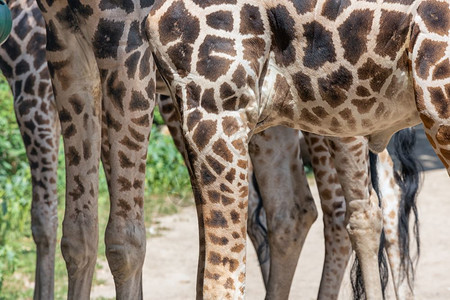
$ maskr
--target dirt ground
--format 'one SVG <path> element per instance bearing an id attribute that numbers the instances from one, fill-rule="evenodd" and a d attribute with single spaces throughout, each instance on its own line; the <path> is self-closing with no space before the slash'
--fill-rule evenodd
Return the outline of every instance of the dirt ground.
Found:
<path id="1" fill-rule="evenodd" d="M 418 202 L 420 218 L 422 249 L 417 271 L 415 291 L 417 299 L 450 299 L 450 203 L 449 199 L 450 185 L 449 179 L 447 174 L 428 147 L 423 146 L 424 138 L 423 133 L 419 132 L 419 143 L 418 154 L 425 168 L 424 179 Z M 158 227 L 162 230 L 161 236 L 150 238 L 147 243 L 147 250 L 143 273 L 144 299 L 195 299 L 195 287 L 198 245 L 198 238 L 195 208 L 189 207 L 183 209 L 179 214 L 159 219 Z M 324 254 L 321 213 L 319 208 L 319 218 L 312 227 L 305 243 L 296 272 L 291 292 L 290 299 L 316 299 L 321 273 Z M 264 299 L 265 292 L 254 248 L 249 246 L 247 262 L 247 299 Z M 92 299 L 105 298 L 115 298 L 114 285 L 106 262 L 102 262 L 104 268 L 96 275 L 104 284 L 93 287 L 92 294 Z M 350 285 L 347 275 L 342 286 L 340 299 L 351 299 Z M 319 207 L 317 189 L 312 187 L 317 207 Z M 394 299 L 393 291 L 388 291 L 388 299 Z"/>

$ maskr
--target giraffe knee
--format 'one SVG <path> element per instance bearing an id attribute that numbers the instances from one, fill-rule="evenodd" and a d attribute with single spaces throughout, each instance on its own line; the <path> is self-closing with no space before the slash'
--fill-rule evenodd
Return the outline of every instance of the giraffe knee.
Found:
<path id="1" fill-rule="evenodd" d="M 382 210 L 374 202 L 365 200 L 354 200 L 349 203 L 348 210 L 349 208 L 348 215 L 347 230 L 354 247 L 359 247 L 362 245 L 378 252 L 379 240 L 383 225 Z"/>
<path id="2" fill-rule="evenodd" d="M 77 228 L 74 230 L 67 229 L 67 225 L 65 225 L 64 234 L 61 240 L 61 249 L 66 265 L 69 277 L 76 277 L 79 273 L 81 277 L 87 270 L 92 271 L 94 270 L 97 253 L 97 247 L 98 241 L 97 236 L 93 236 L 93 232 L 97 232 L 98 228 L 95 226 L 86 226 L 83 228 Z"/>
<path id="3" fill-rule="evenodd" d="M 44 197 L 39 197 L 36 192 L 33 192 L 33 199 L 31 211 L 31 229 L 33 238 L 36 244 L 44 251 L 50 247 L 55 247 L 56 242 L 57 228 L 58 224 L 57 209 L 57 199 L 49 201 L 45 201 Z"/>
<path id="4" fill-rule="evenodd" d="M 54 248 L 56 244 L 57 226 L 57 217 L 56 213 L 47 215 L 42 214 L 34 215 L 32 209 L 32 217 L 31 228 L 32 234 L 34 241 L 40 249 L 46 252 L 52 247 Z"/>
<path id="5" fill-rule="evenodd" d="M 303 239 L 304 239 L 311 226 L 318 217 L 318 213 L 316 207 L 312 198 L 304 201 L 300 204 L 296 203 L 291 207 L 277 212 L 271 217 L 269 230 L 271 238 L 271 245 L 282 252 L 288 252 L 292 249 L 298 248 L 298 245 L 303 243 Z"/>
<path id="6" fill-rule="evenodd" d="M 304 203 L 302 209 L 303 218 L 305 219 L 305 222 L 307 222 L 308 228 L 317 220 L 318 216 L 318 212 L 313 198 L 312 197 L 308 197 L 306 201 Z"/>
<path id="7" fill-rule="evenodd" d="M 117 226 L 108 225 L 105 238 L 106 246 L 106 256 L 112 273 L 117 283 L 125 282 L 135 275 L 140 272 L 142 267 L 145 256 L 146 244 L 145 226 L 139 226 L 131 225 L 120 228 Z"/>

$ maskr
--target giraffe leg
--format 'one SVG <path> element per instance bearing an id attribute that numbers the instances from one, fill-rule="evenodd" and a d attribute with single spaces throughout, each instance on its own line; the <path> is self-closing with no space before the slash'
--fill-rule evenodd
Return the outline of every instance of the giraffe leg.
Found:
<path id="1" fill-rule="evenodd" d="M 401 266 L 401 252 L 399 238 L 399 222 L 398 217 L 401 195 L 401 190 L 395 180 L 393 163 L 390 156 L 386 150 L 379 154 L 379 163 L 377 164 L 378 172 L 378 176 L 382 198 L 383 218 L 383 223 L 386 240 L 386 249 L 387 253 L 397 299 L 413 299 L 413 295 L 411 290 L 405 277 L 402 273 Z"/>
<path id="2" fill-rule="evenodd" d="M 376 195 L 370 187 L 369 180 L 368 151 L 366 138 L 358 137 L 360 138 L 329 138 L 330 150 L 335 161 L 336 170 L 343 189 L 347 207 L 346 216 L 347 229 L 353 249 L 360 260 L 364 282 L 365 291 L 368 299 L 382 299 L 382 294 L 378 262 L 379 242 L 382 229 L 382 212 L 378 205 L 378 199 Z"/>
<path id="3" fill-rule="evenodd" d="M 304 132 L 305 140 L 310 151 L 311 161 L 318 188 L 323 214 L 325 245 L 325 255 L 321 281 L 318 295 L 318 299 L 337 299 L 338 297 L 341 284 L 352 250 L 350 241 L 345 226 L 345 219 L 346 205 L 344 195 L 334 163 L 327 145 L 325 137 L 309 133 Z"/>
<path id="4" fill-rule="evenodd" d="M 270 261 L 268 255 L 269 254 L 267 250 L 269 246 L 266 242 L 266 234 L 261 234 L 261 225 L 265 228 L 266 222 L 264 210 L 258 209 L 260 197 L 256 181 L 253 177 L 253 169 L 250 165 L 249 178 L 249 184 L 248 219 L 247 230 L 250 238 L 257 252 L 259 252 L 259 247 L 262 246 L 263 253 L 258 253 L 261 265 L 260 265 L 265 285 L 268 282 Z M 158 95 L 158 99 L 157 101 L 161 115 L 169 129 L 177 148 L 184 158 L 187 166 L 191 175 L 194 174 L 190 165 L 190 162 L 183 137 L 183 131 L 173 102 L 171 98 L 163 95 Z M 204 245 L 205 239 L 203 230 L 200 230 L 200 257 L 205 256 L 205 249 Z M 204 275 L 204 263 L 201 259 L 199 262 L 199 277 Z M 255 213 L 260 213 L 259 220 L 260 224 L 251 221 Z M 199 220 L 203 220 L 203 211 L 201 207 L 197 206 Z M 157 87 L 159 82 L 157 80 Z"/>
<path id="5" fill-rule="evenodd" d="M 56 108 L 52 104 L 45 103 L 47 99 L 18 95 L 14 106 L 19 127 L 26 147 L 26 151 L 31 170 L 32 186 L 31 227 L 34 241 L 36 245 L 36 265 L 34 299 L 53 299 L 54 283 L 54 263 L 58 220 L 57 213 L 57 176 L 58 154 L 60 132 L 58 124 Z M 47 113 L 39 112 L 39 107 L 47 106 Z M 29 103 L 37 103 L 34 107 L 24 110 Z"/>
<path id="6" fill-rule="evenodd" d="M 76 28 L 66 31 L 67 26 L 77 26 L 73 23 L 67 24 L 66 19 L 56 17 L 57 13 L 64 10 L 68 5 L 67 1 L 53 2 L 51 8 L 46 1 L 38 1 L 47 23 L 47 57 L 63 134 L 66 169 L 66 206 L 63 224 L 63 236 L 61 242 L 62 253 L 66 263 L 69 278 L 68 299 L 88 299 L 95 265 L 98 242 L 98 226 L 97 205 L 98 183 L 98 169 L 100 153 L 100 142 L 101 94 L 100 77 L 93 52 L 87 50 L 91 48 L 88 39 Z"/>
<path id="7" fill-rule="evenodd" d="M 117 299 L 142 299 L 142 267 L 144 262 L 146 246 L 146 233 L 143 210 L 146 161 L 149 137 L 152 121 L 152 113 L 155 103 L 154 98 L 155 85 L 153 63 L 150 56 L 144 57 L 137 68 L 140 72 L 134 76 L 129 76 L 124 66 L 129 56 L 137 52 L 146 53 L 147 48 L 146 43 L 138 43 L 137 39 L 143 40 L 139 26 L 131 28 L 129 34 L 133 36 L 138 46 L 127 44 L 128 35 L 124 35 L 124 41 L 119 42 L 118 55 L 113 64 L 108 60 L 97 58 L 99 67 L 103 74 L 103 112 L 105 117 L 102 126 L 102 159 L 107 176 L 111 206 L 109 219 L 105 234 L 106 255 L 115 283 Z M 119 99 L 123 106 L 117 106 L 117 89 L 125 88 Z M 125 47 L 132 47 L 136 51 L 127 54 Z M 133 16 L 128 15 L 129 22 Z"/>
<path id="8" fill-rule="evenodd" d="M 249 172 L 249 198 L 248 209 L 247 232 L 250 239 L 256 251 L 265 287 L 267 288 L 267 284 L 269 280 L 270 264 L 270 250 L 267 235 L 267 225 L 266 214 L 263 206 L 261 193 L 253 171 L 253 166 Z"/>
<path id="9" fill-rule="evenodd" d="M 60 134 L 59 123 L 45 58 L 45 39 L 35 39 L 45 34 L 45 24 L 35 2 L 16 1 L 9 4 L 13 21 L 13 28 L 20 28 L 23 19 L 36 24 L 25 37 L 14 31 L 0 49 L 0 68 L 10 84 L 14 97 L 14 106 L 16 117 L 26 150 L 27 156 L 31 171 L 32 186 L 31 229 L 36 248 L 36 261 L 34 299 L 54 299 L 54 265 L 57 229 L 57 173 L 59 138 Z M 28 48 L 33 39 L 40 41 L 32 49 Z M 24 89 L 22 83 L 27 83 Z M 21 70 L 17 69 L 20 64 Z"/>
<path id="10" fill-rule="evenodd" d="M 243 299 L 245 283 L 246 235 L 246 227 L 248 203 L 248 161 L 247 138 L 248 130 L 243 129 L 246 124 L 238 113 L 228 113 L 224 116 L 203 112 L 201 121 L 192 119 L 199 113 L 199 109 L 185 110 L 183 127 L 189 163 L 192 168 L 191 181 L 195 197 L 199 221 L 199 228 L 200 246 L 197 289 L 197 299 Z M 218 132 L 226 133 L 217 137 Z"/>
<path id="11" fill-rule="evenodd" d="M 268 237 L 270 249 L 270 269 L 266 299 L 288 299 L 290 288 L 300 253 L 310 227 L 317 217 L 317 211 L 307 181 L 300 155 L 298 131 L 285 127 L 280 126 L 268 129 L 262 133 L 254 136 L 250 143 L 250 151 L 257 180 L 259 184 L 267 219 Z"/>

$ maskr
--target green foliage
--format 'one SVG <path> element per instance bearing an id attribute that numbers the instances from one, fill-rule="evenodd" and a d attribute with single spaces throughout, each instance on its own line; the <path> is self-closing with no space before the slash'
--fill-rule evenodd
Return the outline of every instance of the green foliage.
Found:
<path id="1" fill-rule="evenodd" d="M 187 169 L 185 167 L 183 158 L 176 148 L 170 135 L 165 135 L 155 126 L 153 126 L 148 150 L 147 163 L 147 177 L 146 175 L 147 191 L 153 195 L 169 195 L 181 197 L 185 197 L 191 188 Z"/>
<path id="2" fill-rule="evenodd" d="M 20 243 L 16 242 L 22 237 L 28 237 L 31 235 L 29 225 L 31 219 L 29 214 L 31 202 L 31 174 L 27 163 L 26 156 L 21 137 L 14 115 L 12 96 L 10 92 L 9 87 L 4 78 L 0 78 L 0 292 L 4 282 L 5 276 L 14 272 L 18 260 L 17 255 L 20 248 Z"/>
<path id="3" fill-rule="evenodd" d="M 161 115 L 159 111 L 158 106 L 155 106 L 154 112 L 153 123 L 158 126 L 163 125 L 165 124 L 164 120 Z"/>

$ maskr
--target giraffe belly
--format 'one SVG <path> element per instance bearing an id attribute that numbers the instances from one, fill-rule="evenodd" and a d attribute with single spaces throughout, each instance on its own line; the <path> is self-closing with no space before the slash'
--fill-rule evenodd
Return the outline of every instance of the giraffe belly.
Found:
<path id="1" fill-rule="evenodd" d="M 276 66 L 270 65 L 262 90 L 262 98 L 263 108 L 256 128 L 257 132 L 276 125 L 282 125 L 322 135 L 339 136 L 368 136 L 373 150 L 377 152 L 383 150 L 389 140 L 391 135 L 400 129 L 418 124 L 420 120 L 416 108 L 414 93 L 409 74 L 401 69 L 395 69 L 380 87 L 377 93 L 373 91 L 367 81 L 352 77 L 352 83 L 347 89 L 343 88 L 345 81 L 346 72 L 338 73 L 335 80 L 332 74 L 325 75 L 331 80 L 322 83 L 325 88 L 321 91 L 316 88 L 309 90 L 304 83 L 299 84 L 304 88 L 298 90 L 299 79 L 297 74 L 285 76 Z M 310 81 L 316 80 L 320 86 L 320 79 L 309 76 Z"/>

